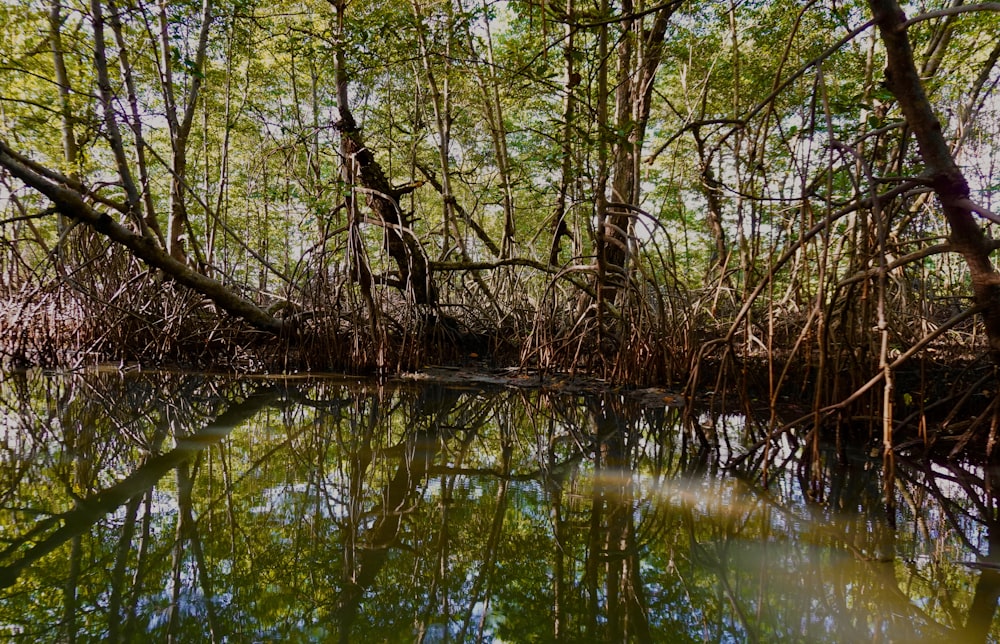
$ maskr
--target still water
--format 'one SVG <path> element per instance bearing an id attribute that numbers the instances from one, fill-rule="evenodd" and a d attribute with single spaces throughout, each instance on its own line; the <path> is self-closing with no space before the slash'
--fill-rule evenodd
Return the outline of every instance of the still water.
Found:
<path id="1" fill-rule="evenodd" d="M 1000 554 L 995 472 L 957 463 L 921 467 L 899 459 L 888 505 L 881 462 L 862 449 L 844 459 L 824 452 L 813 466 L 802 465 L 799 446 L 786 442 L 769 451 L 767 486 L 761 484 L 760 459 L 733 469 L 726 462 L 760 436 L 743 417 L 699 414 L 634 396 L 471 385 L 383 384 L 335 378 L 279 379 L 104 371 L 58 374 L 34 371 L 4 374 L 0 383 L 0 639 L 6 641 L 349 642 L 702 641 L 996 641 Z M 701 448 L 693 423 L 710 427 L 719 447 Z"/>

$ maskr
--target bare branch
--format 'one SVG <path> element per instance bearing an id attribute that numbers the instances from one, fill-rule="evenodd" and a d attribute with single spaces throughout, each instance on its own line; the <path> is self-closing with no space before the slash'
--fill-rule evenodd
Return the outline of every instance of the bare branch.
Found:
<path id="1" fill-rule="evenodd" d="M 900 26 L 905 29 L 917 23 L 938 18 L 943 17 L 967 13 L 988 11 L 993 12 L 1000 12 L 1000 3 L 992 2 L 972 5 L 962 5 L 949 7 L 942 9 L 923 13 L 904 21 Z"/>

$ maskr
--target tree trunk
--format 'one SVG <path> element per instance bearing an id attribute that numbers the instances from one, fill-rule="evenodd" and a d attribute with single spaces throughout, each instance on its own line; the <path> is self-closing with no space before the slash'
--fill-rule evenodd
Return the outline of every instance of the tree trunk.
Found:
<path id="1" fill-rule="evenodd" d="M 62 30 L 61 0 L 52 0 L 49 10 L 49 24 L 50 28 L 49 37 L 53 60 L 55 77 L 59 90 L 59 105 L 60 111 L 63 154 L 63 159 L 66 165 L 66 171 L 71 178 L 77 178 L 78 154 L 78 146 L 73 127 L 72 111 L 70 101 L 70 87 L 63 49 L 61 34 Z M 66 224 L 63 214 L 58 214 L 57 230 L 61 238 L 66 228 Z M 58 252 L 62 253 L 62 246 L 60 242 Z"/>
<path id="2" fill-rule="evenodd" d="M 895 0 L 870 0 L 869 4 L 887 52 L 886 85 L 898 101 L 907 124 L 916 137 L 926 169 L 926 177 L 939 199 L 950 230 L 950 241 L 962 255 L 969 269 L 976 304 L 983 308 L 983 318 L 993 361 L 1000 365 L 1000 277 L 990 260 L 991 244 L 976 220 L 975 213 L 983 210 L 971 201 L 968 183 L 957 165 L 926 95 L 915 65 L 913 53 L 906 31 L 905 16 Z"/>
<path id="3" fill-rule="evenodd" d="M 142 120 L 137 89 L 128 53 L 127 45 L 119 15 L 119 10 L 112 0 L 108 0 L 108 6 L 110 10 L 109 21 L 115 36 L 121 73 L 125 84 L 130 111 L 136 165 L 139 175 L 139 183 L 144 211 L 143 218 L 148 229 L 157 239 L 162 246 L 166 245 L 165 240 L 156 215 L 156 211 L 150 186 L 150 180 L 146 158 L 146 148 L 142 131 Z"/>
<path id="4" fill-rule="evenodd" d="M 62 21 L 60 0 L 55 0 L 51 3 L 49 12 L 50 28 L 50 44 L 53 56 L 53 62 L 56 80 L 59 90 L 59 102 L 64 160 L 67 166 L 66 171 L 71 177 L 76 177 L 78 150 L 77 142 L 74 134 L 72 112 L 70 102 L 70 87 L 63 49 L 61 35 Z"/>
<path id="5" fill-rule="evenodd" d="M 427 260 L 424 250 L 411 229 L 399 204 L 399 197 L 415 189 L 413 184 L 403 189 L 397 189 L 391 185 L 370 149 L 365 145 L 361 132 L 349 108 L 348 78 L 342 49 L 338 49 L 335 56 L 335 82 L 340 119 L 337 126 L 341 134 L 341 150 L 344 164 L 352 164 L 355 170 L 351 175 L 356 176 L 365 194 L 368 206 L 385 231 L 384 237 L 386 250 L 396 263 L 399 277 L 397 287 L 412 296 L 415 305 L 437 305 L 437 290 L 432 282 Z M 337 29 L 342 41 L 344 14 L 349 0 L 330 0 L 336 11 L 338 25 Z"/>
<path id="6" fill-rule="evenodd" d="M 425 17 L 418 2 L 413 0 L 411 4 L 424 72 L 430 94 L 438 137 L 437 151 L 441 176 L 443 211 L 441 258 L 446 258 L 452 248 L 449 238 L 451 228 L 455 224 L 453 211 L 455 200 L 451 184 L 451 171 L 449 155 L 451 146 L 452 102 L 450 87 L 450 39 L 442 58 L 445 66 L 442 83 L 439 83 L 433 67 L 424 21 Z M 465 242 L 455 225 L 458 246 L 465 251 Z M 449 11 L 448 21 L 451 22 L 451 16 Z"/>
<path id="7" fill-rule="evenodd" d="M 187 147 L 204 74 L 209 32 L 212 20 L 212 0 L 203 0 L 198 42 L 193 63 L 194 69 L 189 70 L 190 84 L 184 104 L 184 113 L 179 117 L 171 68 L 172 62 L 168 35 L 166 31 L 166 20 L 167 2 L 161 5 L 163 85 L 163 91 L 166 98 L 166 115 L 169 126 L 173 151 L 171 173 L 170 212 L 167 235 L 167 250 L 176 261 L 186 262 L 184 238 L 190 227 L 186 203 L 187 181 Z M 187 240 L 193 245 L 195 240 Z"/>
<path id="8" fill-rule="evenodd" d="M 15 152 L 4 142 L 0 140 L 0 165 L 16 177 L 51 200 L 57 209 L 66 216 L 86 224 L 98 232 L 129 249 L 134 255 L 148 264 L 163 271 L 179 283 L 189 287 L 204 295 L 224 310 L 258 328 L 277 335 L 287 328 L 282 320 L 273 317 L 251 302 L 235 294 L 219 282 L 193 270 L 163 251 L 153 237 L 137 234 L 117 222 L 108 213 L 98 211 L 85 201 L 84 194 L 68 186 L 69 180 L 57 182 L 58 174 L 34 164 Z M 123 206 L 122 211 L 128 210 Z"/>
<path id="9" fill-rule="evenodd" d="M 107 64 L 103 12 L 100 0 L 91 0 L 91 14 L 95 47 L 94 57 L 100 97 L 108 139 L 114 156 L 120 180 L 124 189 L 128 204 L 127 213 L 144 236 L 149 233 L 142 218 L 140 196 L 128 163 L 115 110 L 111 82 Z"/>
<path id="10" fill-rule="evenodd" d="M 705 277 L 706 285 L 712 280 L 717 269 L 721 278 L 725 271 L 728 248 L 725 232 L 722 223 L 722 185 L 715 177 L 712 167 L 712 153 L 706 150 L 705 143 L 700 133 L 700 128 L 696 125 L 692 130 L 696 146 L 700 168 L 701 180 L 700 190 L 706 201 L 706 224 L 713 241 L 713 255 L 709 262 L 708 270 Z"/>
<path id="11" fill-rule="evenodd" d="M 497 169 L 503 191 L 504 233 L 501 243 L 502 251 L 501 259 L 513 257 L 515 237 L 514 197 L 512 187 L 511 168 L 503 106 L 499 90 L 500 83 L 496 71 L 498 67 L 495 55 L 490 20 L 485 20 L 483 25 L 487 54 L 487 64 L 483 72 L 483 66 L 477 66 L 477 80 L 483 95 L 483 101 L 497 165 Z M 483 7 L 485 14 L 488 8 L 484 0 Z M 472 39 L 470 34 L 470 51 Z"/>
<path id="12" fill-rule="evenodd" d="M 570 236 L 566 220 L 571 199 L 571 187 L 575 180 L 573 158 L 573 142 L 576 126 L 576 88 L 582 79 L 576 67 L 575 34 L 576 27 L 571 23 L 576 17 L 575 0 L 565 0 L 566 22 L 564 29 L 564 56 L 566 76 L 562 129 L 560 144 L 561 162 L 560 183 L 556 207 L 553 217 L 553 235 L 550 248 L 549 265 L 558 266 L 562 238 Z"/>
<path id="13" fill-rule="evenodd" d="M 641 153 L 651 109 L 654 79 L 662 58 L 663 43 L 669 20 L 681 3 L 673 1 L 655 12 L 651 29 L 643 29 L 642 19 L 628 19 L 619 46 L 619 77 L 616 92 L 616 131 L 624 134 L 614 147 L 612 196 L 604 226 L 604 263 L 611 278 L 610 288 L 605 288 L 605 296 L 611 300 L 626 276 L 629 252 L 629 233 L 634 212 L 640 201 L 640 165 Z M 623 4 L 623 13 L 629 16 L 634 10 L 630 1 Z"/>

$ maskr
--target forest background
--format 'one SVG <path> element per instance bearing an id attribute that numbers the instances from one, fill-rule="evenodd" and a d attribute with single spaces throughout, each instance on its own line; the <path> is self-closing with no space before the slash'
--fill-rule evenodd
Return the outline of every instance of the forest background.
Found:
<path id="1" fill-rule="evenodd" d="M 306 369 L 388 373 L 445 362 L 583 372 L 617 383 L 684 385 L 687 393 L 736 391 L 736 401 L 775 408 L 792 399 L 814 424 L 860 422 L 891 444 L 901 427 L 950 433 L 962 448 L 974 439 L 991 447 L 1000 415 L 994 372 L 1000 351 L 1000 278 L 993 266 L 998 119 L 1000 4 L 886 2 L 719 2 L 420 0 L 384 1 L 5 2 L 0 9 L 0 352 L 8 365 L 73 365 L 103 361 L 248 370 Z"/>

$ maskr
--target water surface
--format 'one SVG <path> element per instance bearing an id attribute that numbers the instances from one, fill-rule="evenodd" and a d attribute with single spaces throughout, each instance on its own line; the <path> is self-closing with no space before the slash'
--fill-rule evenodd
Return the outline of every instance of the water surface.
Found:
<path id="1" fill-rule="evenodd" d="M 739 415 L 712 416 L 615 393 L 569 393 L 472 385 L 390 385 L 338 378 L 239 378 L 196 374 L 95 371 L 67 374 L 32 372 L 5 373 L 0 388 L 0 637 L 13 641 L 388 641 L 710 641 L 996 641 L 1000 633 L 995 613 L 1000 588 L 996 472 L 957 463 L 921 467 L 899 459 L 887 504 L 882 462 L 863 449 L 804 463 L 805 450 L 788 441 L 769 451 L 767 486 L 761 484 L 760 458 L 733 469 L 724 466 L 756 439 L 752 424 Z M 710 430 L 720 446 L 706 449 L 696 438 L 695 422 Z"/>

